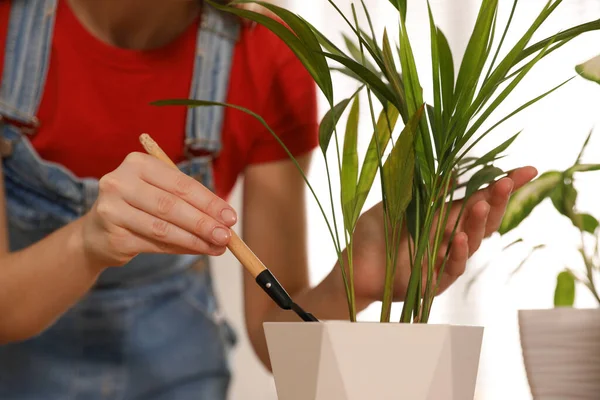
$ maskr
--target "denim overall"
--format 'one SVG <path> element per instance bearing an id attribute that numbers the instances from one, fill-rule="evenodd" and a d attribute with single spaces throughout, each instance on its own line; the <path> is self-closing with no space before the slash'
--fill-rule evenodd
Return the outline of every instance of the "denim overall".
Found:
<path id="1" fill-rule="evenodd" d="M 94 288 L 54 324 L 38 336 L 23 342 L 0 347 L 0 399 L 22 400 L 114 399 L 225 400 L 230 379 L 229 353 L 235 343 L 235 335 L 226 321 L 220 316 L 211 281 L 208 257 L 142 254 L 123 267 L 110 268 L 102 274 Z M 98 196 L 97 179 L 79 179 L 63 166 L 41 160 L 29 141 L 39 123 L 35 115 L 40 102 L 48 68 L 57 0 L 21 0 L 12 2 L 0 96 L 0 137 L 5 181 L 10 250 L 15 251 L 27 247 L 88 212 Z M 205 4 L 198 34 L 194 76 L 189 97 L 205 100 L 225 101 L 233 52 L 239 33 L 239 22 Z M 187 117 L 185 151 L 189 158 L 178 167 L 209 188 L 213 189 L 211 161 L 221 145 L 222 107 L 189 109 Z M 196 151 L 201 151 L 206 156 L 191 156 Z"/>

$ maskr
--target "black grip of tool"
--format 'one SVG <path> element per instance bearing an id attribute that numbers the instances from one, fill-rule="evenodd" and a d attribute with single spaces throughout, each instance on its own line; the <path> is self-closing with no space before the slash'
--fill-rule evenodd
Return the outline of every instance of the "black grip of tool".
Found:
<path id="1" fill-rule="evenodd" d="M 257 284 L 274 300 L 276 304 L 282 308 L 288 310 L 292 308 L 293 301 L 289 295 L 269 270 L 266 269 L 256 276 L 256 280 Z"/>

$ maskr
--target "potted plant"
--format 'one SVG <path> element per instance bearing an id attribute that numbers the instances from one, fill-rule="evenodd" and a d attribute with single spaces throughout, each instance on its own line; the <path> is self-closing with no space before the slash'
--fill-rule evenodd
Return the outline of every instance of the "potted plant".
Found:
<path id="1" fill-rule="evenodd" d="M 517 228 L 539 204 L 550 200 L 558 212 L 568 219 L 579 232 L 581 239 L 581 245 L 578 250 L 583 267 L 581 272 L 568 267 L 558 274 L 554 294 L 554 308 L 543 310 L 520 310 L 518 317 L 523 358 L 530 388 L 534 399 L 576 398 L 587 399 L 596 399 L 600 390 L 598 375 L 600 360 L 596 355 L 600 353 L 600 308 L 574 308 L 577 283 L 588 290 L 600 305 L 600 293 L 597 286 L 600 273 L 600 231 L 598 219 L 589 214 L 578 212 L 576 206 L 578 192 L 575 186 L 575 176 L 580 173 L 600 170 L 600 164 L 582 164 L 581 159 L 590 138 L 590 133 L 575 163 L 565 171 L 549 171 L 520 189 L 509 202 L 500 233 L 505 234 Z M 600 56 L 576 67 L 583 77 L 600 83 Z"/>
<path id="2" fill-rule="evenodd" d="M 600 390 L 600 382 L 597 378 L 600 367 L 600 358 L 594 356 L 600 352 L 600 308 L 575 308 L 576 290 L 578 285 L 590 294 L 600 306 L 600 292 L 598 286 L 600 275 L 600 231 L 598 219 L 590 214 L 577 212 L 576 205 L 578 192 L 575 186 L 577 175 L 585 172 L 600 171 L 600 164 L 581 164 L 581 152 L 576 163 L 565 171 L 549 170 L 517 191 L 509 202 L 505 219 L 499 230 L 502 235 L 517 230 L 535 208 L 548 202 L 552 203 L 557 211 L 571 222 L 581 238 L 581 244 L 576 250 L 581 261 L 581 268 L 566 268 L 557 274 L 552 309 L 525 309 L 517 311 L 522 354 L 530 390 L 535 400 L 565 398 L 596 399 Z M 523 269 L 534 253 L 548 248 L 548 244 L 542 243 L 530 247 L 526 256 L 510 274 L 514 275 Z M 468 289 L 491 264 L 487 263 L 468 283 Z M 524 243 L 523 239 L 518 239 L 505 246 L 503 251 L 516 245 Z M 565 249 L 566 252 L 576 249 Z"/>
<path id="3" fill-rule="evenodd" d="M 600 308 L 574 308 L 577 284 L 585 288 L 600 305 L 600 293 L 597 280 L 600 276 L 600 227 L 597 217 L 577 211 L 578 191 L 576 187 L 576 177 L 583 173 L 600 171 L 600 164 L 583 163 L 582 159 L 591 138 L 591 131 L 572 166 L 563 171 L 551 170 L 544 173 L 515 192 L 509 203 L 498 233 L 505 235 L 517 229 L 538 206 L 551 201 L 555 210 L 571 222 L 581 238 L 581 244 L 577 251 L 581 260 L 581 271 L 567 267 L 557 275 L 552 308 L 535 310 L 519 310 L 518 317 L 521 345 L 525 368 L 531 392 L 535 400 L 565 398 L 596 399 L 600 390 L 598 371 L 600 367 L 600 358 L 594 356 L 600 352 Z M 600 55 L 576 67 L 576 71 L 584 78 L 600 84 Z M 511 276 L 520 271 L 535 252 L 545 249 L 547 245 L 542 243 L 531 247 L 527 255 L 511 274 Z M 469 283 L 470 288 L 489 264 L 479 270 Z M 518 239 L 505 246 L 504 251 L 523 240 Z"/>
<path id="4" fill-rule="evenodd" d="M 412 43 L 406 28 L 407 0 L 390 0 L 381 4 L 397 14 L 400 34 L 398 43 L 394 43 L 386 33 L 377 36 L 371 25 L 368 7 L 362 2 L 347 15 L 342 12 L 333 0 L 327 0 L 350 28 L 355 38 L 346 37 L 346 50 L 341 49 L 302 17 L 288 10 L 266 2 L 241 0 L 224 5 L 205 0 L 211 6 L 263 25 L 279 36 L 300 59 L 326 98 L 329 108 L 320 125 L 320 149 L 325 161 L 325 174 L 331 183 L 330 168 L 337 168 L 340 174 L 340 193 L 333 193 L 330 183 L 326 196 L 317 196 L 301 168 L 296 164 L 325 218 L 338 259 L 347 296 L 349 321 L 321 321 L 317 323 L 265 323 L 265 329 L 279 400 L 393 398 L 428 399 L 473 399 L 483 331 L 481 327 L 427 324 L 449 253 L 440 245 L 446 234 L 452 241 L 457 229 L 445 230 L 450 216 L 449 203 L 463 196 L 466 200 L 479 189 L 506 174 L 493 164 L 516 138 L 518 133 L 480 157 L 467 156 L 474 147 L 504 122 L 563 86 L 565 81 L 523 104 L 506 116 L 498 117 L 490 128 L 482 129 L 500 105 L 523 80 L 540 60 L 585 32 L 600 29 L 600 20 L 573 27 L 537 42 L 531 38 L 563 1 L 550 0 L 518 42 L 508 46 L 505 40 L 518 4 L 514 2 L 510 19 L 501 30 L 497 28 L 498 0 L 483 0 L 464 57 L 457 63 L 444 34 L 435 23 L 433 11 L 429 9 L 433 98 L 424 100 L 421 74 L 413 56 Z M 385 292 L 382 300 L 381 323 L 357 323 L 354 288 L 352 247 L 355 227 L 377 174 L 380 180 L 386 242 Z M 405 228 L 410 233 L 411 275 L 399 323 L 391 323 L 392 291 L 401 232 Z M 358 119 L 361 97 L 367 100 L 373 126 L 370 132 L 370 144 L 361 164 L 357 153 Z M 360 85 L 356 93 L 348 98 L 336 99 L 331 77 L 333 72 L 349 75 Z M 235 105 L 203 101 L 199 99 L 172 99 L 155 103 L 160 105 L 211 106 L 233 107 L 253 115 L 285 146 L 259 115 Z M 238 7 L 241 3 L 256 3 L 278 18 Z M 340 117 L 347 112 L 348 116 L 342 143 L 337 132 Z M 366 27 L 358 24 L 358 7 L 368 20 Z M 335 212 L 336 204 L 341 210 L 341 215 Z M 331 208 L 331 218 L 324 210 Z"/>

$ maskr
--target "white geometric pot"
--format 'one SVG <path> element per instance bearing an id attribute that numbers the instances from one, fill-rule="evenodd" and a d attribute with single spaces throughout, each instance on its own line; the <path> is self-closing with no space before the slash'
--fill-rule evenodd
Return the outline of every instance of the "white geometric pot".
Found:
<path id="1" fill-rule="evenodd" d="M 555 308 L 546 310 L 519 310 L 519 324 L 522 352 L 529 385 L 534 400 L 560 400 L 558 399 L 596 400 L 600 399 L 600 309 Z"/>
<path id="2" fill-rule="evenodd" d="M 330 321 L 314 323 L 301 322 L 293 323 L 265 323 L 264 327 L 279 400 L 390 400 L 394 399 L 427 400 L 473 400 L 478 370 L 483 333 L 483 327 L 458 326 L 442 325 Z"/>

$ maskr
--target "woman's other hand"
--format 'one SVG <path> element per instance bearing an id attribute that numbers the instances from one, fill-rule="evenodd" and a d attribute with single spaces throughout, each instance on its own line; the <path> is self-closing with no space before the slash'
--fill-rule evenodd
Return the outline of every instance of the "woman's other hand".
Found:
<path id="1" fill-rule="evenodd" d="M 463 201 L 459 200 L 453 202 L 439 254 L 444 256 L 449 245 L 449 257 L 442 276 L 437 296 L 453 284 L 465 271 L 468 260 L 479 248 L 483 240 L 498 230 L 511 194 L 536 176 L 537 172 L 533 167 L 518 168 L 504 178 L 484 189 L 480 190 L 471 196 L 460 219 L 453 242 L 449 244 L 448 240 L 457 220 Z M 379 203 L 363 214 L 360 218 L 354 234 L 354 280 L 357 304 L 363 308 L 374 302 L 382 299 L 384 287 L 386 256 L 382 204 Z M 409 241 L 413 242 L 404 226 L 400 243 L 393 295 L 393 301 L 404 301 L 411 272 Z M 327 279 L 337 282 L 337 293 L 343 296 L 342 278 L 338 264 Z M 436 280 L 444 257 L 440 257 L 436 262 L 434 273 Z M 426 271 L 426 265 L 422 266 Z M 344 260 L 346 255 L 344 250 Z"/>

